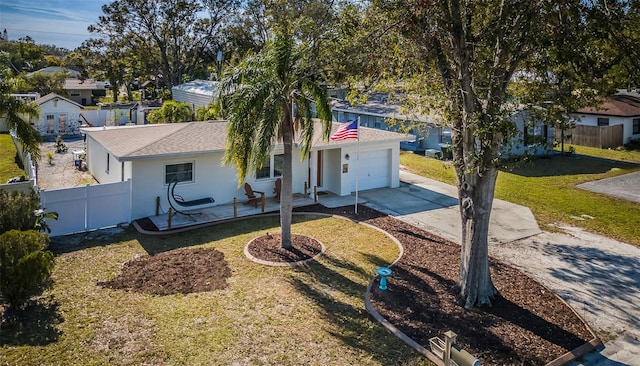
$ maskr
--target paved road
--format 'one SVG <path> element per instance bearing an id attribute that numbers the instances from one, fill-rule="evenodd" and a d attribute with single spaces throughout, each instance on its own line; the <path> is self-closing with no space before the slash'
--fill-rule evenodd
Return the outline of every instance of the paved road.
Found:
<path id="1" fill-rule="evenodd" d="M 604 349 L 592 353 L 571 365 L 599 366 L 640 365 L 640 248 L 572 227 L 562 227 L 563 233 L 548 232 L 540 229 L 529 209 L 500 200 L 495 200 L 489 231 L 490 239 L 490 253 L 521 270 L 553 290 L 573 307 L 596 331 L 605 343 Z M 402 186 L 398 189 L 371 190 L 360 193 L 360 201 L 371 207 L 431 231 L 451 240 L 459 241 L 461 228 L 455 187 L 401 171 Z"/>
<path id="2" fill-rule="evenodd" d="M 600 180 L 583 183 L 576 187 L 613 196 L 634 202 L 640 203 L 640 171 L 635 173 L 625 174 L 620 176 L 602 179 Z"/>

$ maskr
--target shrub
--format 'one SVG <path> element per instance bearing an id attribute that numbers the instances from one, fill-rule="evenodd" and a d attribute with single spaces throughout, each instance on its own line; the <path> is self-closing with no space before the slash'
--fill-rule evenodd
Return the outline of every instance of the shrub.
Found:
<path id="1" fill-rule="evenodd" d="M 59 134 L 56 139 L 55 146 L 57 154 L 58 153 L 65 153 L 69 150 L 68 149 L 66 145 L 63 141 L 62 137 Z"/>
<path id="2" fill-rule="evenodd" d="M 33 230 L 25 231 L 12 230 L 0 235 L 0 298 L 10 306 L 18 306 L 33 295 L 40 293 L 49 280 L 54 264 L 54 256 L 50 251 L 44 250 L 49 243 L 48 235 Z"/>
<path id="3" fill-rule="evenodd" d="M 40 199 L 38 194 L 32 191 L 28 194 L 21 192 L 14 191 L 10 192 L 4 190 L 0 190 L 0 234 L 14 229 L 23 231 L 33 229 L 37 219 L 36 212 L 40 207 Z"/>
<path id="4" fill-rule="evenodd" d="M 45 154 L 46 157 L 49 164 L 49 165 L 53 165 L 54 159 L 54 155 L 53 151 L 46 151 Z"/>

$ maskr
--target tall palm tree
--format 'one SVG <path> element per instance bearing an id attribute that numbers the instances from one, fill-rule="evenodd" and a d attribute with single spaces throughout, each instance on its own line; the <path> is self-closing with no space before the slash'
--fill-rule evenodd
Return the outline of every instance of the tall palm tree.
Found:
<path id="1" fill-rule="evenodd" d="M 39 144 L 42 140 L 40 133 L 30 125 L 28 118 L 38 119 L 40 114 L 40 108 L 34 103 L 18 99 L 11 96 L 12 86 L 11 81 L 5 72 L 0 75 L 0 119 L 4 119 L 7 129 L 11 130 L 15 130 L 18 140 L 21 142 L 23 151 L 31 154 L 33 160 L 36 162 L 40 160 L 40 153 Z"/>
<path id="2" fill-rule="evenodd" d="M 229 121 L 226 146 L 225 163 L 237 165 L 239 184 L 240 186 L 249 173 L 262 166 L 264 161 L 269 157 L 274 144 L 281 141 L 284 148 L 281 199 L 280 203 L 281 237 L 281 247 L 291 249 L 292 195 L 292 146 L 297 133 L 300 137 L 300 146 L 303 158 L 310 151 L 314 128 L 312 116 L 312 104 L 314 104 L 318 119 L 322 120 L 322 132 L 325 139 L 329 138 L 331 127 L 331 112 L 326 91 L 316 82 L 317 72 L 309 69 L 309 52 L 303 43 L 295 41 L 289 30 L 285 27 L 276 28 L 274 39 L 259 53 L 246 56 L 238 66 L 227 70 L 221 79 L 218 92 L 218 100 L 222 105 L 223 113 Z"/>

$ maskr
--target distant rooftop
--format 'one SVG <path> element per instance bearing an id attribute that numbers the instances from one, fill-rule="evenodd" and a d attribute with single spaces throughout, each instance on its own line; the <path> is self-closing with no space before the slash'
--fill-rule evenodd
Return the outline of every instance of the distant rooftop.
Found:
<path id="1" fill-rule="evenodd" d="M 59 72 L 67 73 L 70 77 L 74 78 L 78 78 L 81 77 L 81 73 L 75 70 L 57 66 L 50 66 L 27 74 L 27 76 L 31 76 L 35 74 L 41 73 L 46 74 L 50 74 L 54 73 Z"/>
<path id="2" fill-rule="evenodd" d="M 218 82 L 214 81 L 206 80 L 194 80 L 173 87 L 172 89 L 177 90 L 199 94 L 213 97 L 217 89 Z"/>
<path id="3" fill-rule="evenodd" d="M 332 110 L 337 111 L 368 115 L 385 118 L 393 118 L 403 120 L 415 120 L 430 123 L 437 125 L 437 119 L 435 116 L 417 115 L 409 116 L 400 103 L 389 99 L 389 93 L 381 93 L 380 92 L 370 94 L 365 104 L 352 105 L 346 100 L 334 98 L 330 98 Z"/>

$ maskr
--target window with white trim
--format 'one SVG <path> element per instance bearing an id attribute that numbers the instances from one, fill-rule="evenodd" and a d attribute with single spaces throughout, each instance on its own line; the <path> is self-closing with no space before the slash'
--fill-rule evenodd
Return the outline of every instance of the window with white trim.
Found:
<path id="1" fill-rule="evenodd" d="M 185 162 L 187 163 L 169 164 L 165 165 L 165 184 L 169 184 L 176 181 L 181 182 L 193 182 L 193 170 L 194 162 Z"/>
<path id="2" fill-rule="evenodd" d="M 609 126 L 609 118 L 604 118 L 601 117 L 597 118 L 597 126 Z"/>
<path id="3" fill-rule="evenodd" d="M 276 154 L 278 155 L 273 155 L 266 159 L 265 160 L 262 167 L 256 169 L 256 179 L 266 179 L 278 177 L 282 176 L 283 162 L 284 154 Z"/>
<path id="4" fill-rule="evenodd" d="M 632 134 L 640 134 L 640 118 L 634 118 L 633 121 L 633 129 Z"/>

